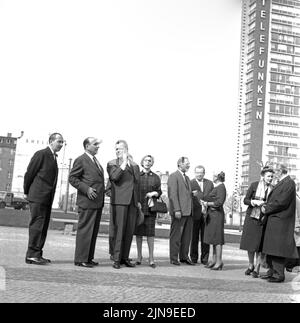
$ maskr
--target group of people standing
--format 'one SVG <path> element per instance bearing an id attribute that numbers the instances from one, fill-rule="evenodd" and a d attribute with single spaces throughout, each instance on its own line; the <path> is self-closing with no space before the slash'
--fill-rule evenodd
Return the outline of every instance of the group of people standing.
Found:
<path id="1" fill-rule="evenodd" d="M 288 174 L 288 168 L 284 165 L 281 165 L 275 170 L 269 166 L 263 167 L 260 180 L 251 184 L 244 199 L 244 203 L 248 206 L 241 241 L 240 248 L 248 251 L 249 265 L 244 275 L 251 275 L 255 278 L 259 277 L 273 283 L 279 283 L 285 281 L 285 266 L 295 258 L 299 261 L 300 253 L 300 247 L 297 251 L 295 240 L 295 229 L 299 231 L 299 226 L 296 221 L 300 217 L 296 212 L 296 203 L 300 201 L 296 194 L 296 188 L 295 183 Z M 268 272 L 259 276 L 260 267 L 263 265 L 268 268 Z"/>
<path id="2" fill-rule="evenodd" d="M 84 153 L 75 160 L 69 176 L 69 183 L 77 189 L 78 221 L 74 261 L 75 265 L 90 268 L 99 265 L 94 259 L 95 248 L 104 202 L 105 193 L 110 196 L 111 211 L 110 226 L 110 252 L 114 269 L 120 269 L 122 265 L 134 267 L 143 263 L 142 250 L 143 237 L 146 236 L 149 250 L 149 266 L 155 269 L 154 244 L 156 213 L 151 207 L 162 194 L 160 177 L 151 170 L 154 163 L 154 157 L 150 155 L 143 157 L 141 163 L 142 170 L 133 160 L 128 151 L 128 143 L 124 140 L 118 140 L 115 145 L 116 158 L 107 163 L 108 183 L 105 187 L 104 170 L 96 157 L 101 141 L 93 137 L 88 137 L 83 142 Z M 186 174 L 191 166 L 188 157 L 180 157 L 177 163 L 177 171 L 171 174 L 168 179 L 169 212 L 171 220 L 169 248 L 170 264 L 177 266 L 183 264 L 194 265 L 199 261 L 211 270 L 223 270 L 222 251 L 224 240 L 224 228 L 225 216 L 223 206 L 226 200 L 225 175 L 223 171 L 215 172 L 212 181 L 205 178 L 205 168 L 200 165 L 195 168 L 195 177 L 191 181 Z M 249 266 L 244 274 L 259 278 L 260 268 L 265 258 L 269 271 L 260 277 L 271 282 L 282 282 L 285 278 L 284 272 L 287 260 L 299 259 L 294 237 L 297 202 L 295 184 L 289 175 L 286 166 L 282 165 L 275 170 L 268 166 L 262 169 L 260 180 L 251 184 L 243 201 L 248 207 L 246 214 L 240 248 L 248 251 Z M 50 219 L 51 210 L 56 187 L 58 171 L 56 158 L 64 143 L 62 135 L 54 132 L 49 139 L 49 146 L 35 153 L 28 166 L 24 179 L 24 191 L 30 204 L 31 220 L 29 224 L 29 240 L 25 263 L 42 265 L 50 263 L 50 260 L 43 257 L 43 251 Z M 129 256 L 134 234 L 136 235 L 137 259 L 134 264 Z M 139 223 L 140 215 L 143 215 L 143 222 Z M 213 252 L 209 258 L 210 245 Z M 300 230 L 300 222 L 296 227 Z M 199 256 L 199 240 L 201 245 Z"/>
<path id="3" fill-rule="evenodd" d="M 74 265 L 90 268 L 99 265 L 94 259 L 95 248 L 104 202 L 105 193 L 110 197 L 111 211 L 110 226 L 110 251 L 114 269 L 119 269 L 122 265 L 133 267 L 142 263 L 142 247 L 143 237 L 146 236 L 149 250 L 149 266 L 155 269 L 156 265 L 154 259 L 154 247 L 155 225 L 157 213 L 151 210 L 151 206 L 162 194 L 160 177 L 150 170 L 154 163 L 154 157 L 150 155 L 143 157 L 141 163 L 142 170 L 134 161 L 128 151 L 127 141 L 120 140 L 115 143 L 116 158 L 108 162 L 107 169 L 109 179 L 105 188 L 104 171 L 96 157 L 101 141 L 93 137 L 88 137 L 83 142 L 84 153 L 75 160 L 69 176 L 69 183 L 77 189 L 78 221 L 74 261 Z M 184 263 L 193 265 L 197 263 L 199 257 L 198 253 L 199 237 L 201 241 L 201 252 L 200 261 L 209 268 L 219 270 L 223 268 L 222 255 L 222 246 L 224 242 L 224 214 L 223 205 L 226 199 L 225 176 L 223 172 L 216 173 L 212 182 L 204 178 L 205 169 L 202 165 L 195 168 L 195 178 L 191 182 L 186 173 L 191 165 L 187 157 L 181 157 L 177 162 L 178 170 L 169 176 L 168 183 L 169 211 L 171 218 L 170 243 L 170 264 L 177 265 Z M 64 139 L 60 133 L 54 133 L 50 136 L 48 147 L 35 153 L 28 166 L 24 179 L 24 193 L 30 202 L 31 220 L 29 224 L 29 241 L 25 261 L 29 264 L 44 265 L 52 261 L 43 257 L 43 249 L 46 239 L 49 224 L 52 205 L 56 187 L 58 171 L 56 158 L 64 143 Z M 134 264 L 129 257 L 133 236 L 136 235 L 137 253 L 137 259 Z M 210 243 L 213 247 L 212 262 L 208 263 Z M 138 223 L 140 214 L 144 215 L 142 223 Z"/>

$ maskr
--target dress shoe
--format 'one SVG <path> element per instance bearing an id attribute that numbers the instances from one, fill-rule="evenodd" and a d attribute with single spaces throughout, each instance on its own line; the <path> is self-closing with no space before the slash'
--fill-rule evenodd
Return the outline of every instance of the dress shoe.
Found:
<path id="1" fill-rule="evenodd" d="M 120 263 L 121 262 L 115 261 L 113 265 L 113 268 L 118 269 L 120 269 L 121 268 Z"/>
<path id="2" fill-rule="evenodd" d="M 254 271 L 254 267 L 253 265 L 250 269 L 250 267 L 245 271 L 245 275 L 252 275 L 250 274 Z"/>
<path id="3" fill-rule="evenodd" d="M 91 263 L 85 262 L 75 262 L 75 265 L 78 266 L 88 268 L 93 268 L 93 265 Z"/>
<path id="4" fill-rule="evenodd" d="M 184 263 L 190 265 L 195 265 L 195 263 L 194 263 L 189 259 L 183 259 L 185 260 L 180 260 L 181 263 Z"/>
<path id="5" fill-rule="evenodd" d="M 284 278 L 280 277 L 276 278 L 278 277 L 272 277 L 274 276 L 270 277 L 267 281 L 271 283 L 279 283 L 284 282 Z"/>
<path id="6" fill-rule="evenodd" d="M 92 260 L 91 260 L 87 263 L 89 263 L 93 266 L 98 266 L 99 264 L 99 263 Z"/>
<path id="7" fill-rule="evenodd" d="M 41 257 L 41 259 L 47 263 L 51 263 L 51 260 L 46 258 Z"/>
<path id="8" fill-rule="evenodd" d="M 135 267 L 135 264 L 134 264 L 128 260 L 121 260 L 120 263 L 121 265 L 125 265 L 127 267 L 131 267 L 129 268 Z"/>
<path id="9" fill-rule="evenodd" d="M 258 272 L 254 270 L 251 275 L 252 275 L 253 278 L 258 278 L 259 276 Z"/>
<path id="10" fill-rule="evenodd" d="M 180 266 L 180 262 L 176 260 L 173 260 L 169 262 L 173 265 L 175 265 Z"/>
<path id="11" fill-rule="evenodd" d="M 221 263 L 219 266 L 215 266 L 209 269 L 216 271 L 221 270 L 223 269 L 223 265 L 225 264 Z"/>
<path id="12" fill-rule="evenodd" d="M 26 263 L 28 264 L 43 265 L 47 264 L 47 262 L 40 257 L 26 257 L 25 260 Z"/>
<path id="13" fill-rule="evenodd" d="M 261 274 L 259 277 L 262 279 L 266 280 L 274 276 L 271 275 L 269 274 Z"/>

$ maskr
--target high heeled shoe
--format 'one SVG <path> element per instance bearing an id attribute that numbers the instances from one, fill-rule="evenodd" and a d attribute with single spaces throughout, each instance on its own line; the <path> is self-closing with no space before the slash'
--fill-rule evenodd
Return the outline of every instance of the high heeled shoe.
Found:
<path id="1" fill-rule="evenodd" d="M 213 262 L 209 263 L 206 265 L 205 264 L 205 268 L 210 268 L 210 269 L 214 267 L 215 265 L 215 263 L 211 263 Z"/>
<path id="2" fill-rule="evenodd" d="M 136 265 L 141 265 L 142 264 L 142 260 L 144 258 L 141 258 L 141 259 L 136 261 L 135 264 Z"/>
<path id="3" fill-rule="evenodd" d="M 156 268 L 156 264 L 154 262 L 150 262 L 149 265 L 151 268 L 155 269 Z"/>
<path id="4" fill-rule="evenodd" d="M 253 265 L 250 269 L 250 267 L 245 271 L 245 275 L 249 275 L 254 271 L 255 267 Z"/>
<path id="5" fill-rule="evenodd" d="M 223 265 L 225 264 L 221 263 L 220 265 L 216 267 L 212 267 L 211 270 L 216 270 L 214 271 L 221 270 L 223 269 Z"/>

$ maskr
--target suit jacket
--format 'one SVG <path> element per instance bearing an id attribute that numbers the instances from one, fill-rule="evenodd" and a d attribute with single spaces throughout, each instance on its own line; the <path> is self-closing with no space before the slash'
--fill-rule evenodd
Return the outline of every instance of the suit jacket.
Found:
<path id="1" fill-rule="evenodd" d="M 111 184 L 111 204 L 116 205 L 130 205 L 133 196 L 135 206 L 139 201 L 140 203 L 139 190 L 140 172 L 139 167 L 136 163 L 132 162 L 130 167 L 126 166 L 125 170 L 122 170 L 120 166 L 120 162 L 117 158 L 108 162 L 107 166 L 107 170 Z"/>
<path id="2" fill-rule="evenodd" d="M 105 186 L 103 168 L 99 169 L 97 166 L 85 152 L 84 154 L 78 157 L 74 162 L 72 170 L 70 171 L 69 180 L 70 184 L 78 190 L 77 199 L 77 205 L 84 209 L 95 209 L 102 208 L 104 203 L 104 198 Z M 96 189 L 97 196 L 94 200 L 90 200 L 87 195 L 87 192 L 89 187 Z"/>
<path id="3" fill-rule="evenodd" d="M 298 258 L 298 256 L 294 238 L 295 214 L 296 208 L 296 195 L 295 182 L 288 176 L 275 185 L 269 196 L 265 207 L 267 219 L 266 228 L 263 245 L 263 253 L 270 255 L 287 258 Z"/>
<path id="4" fill-rule="evenodd" d="M 190 216 L 192 213 L 192 193 L 190 180 L 187 176 L 187 183 L 185 183 L 183 176 L 179 170 L 170 175 L 168 179 L 168 191 L 169 205 L 170 215 L 174 215 L 176 211 L 181 211 L 182 216 Z"/>
<path id="5" fill-rule="evenodd" d="M 205 199 L 213 189 L 214 187 L 213 183 L 209 180 L 204 178 L 203 181 L 203 192 L 202 192 L 198 183 L 196 179 L 192 179 L 191 182 L 191 190 L 193 191 L 197 190 L 197 195 L 192 197 L 193 203 L 193 219 L 196 220 L 200 220 L 203 216 L 202 211 L 202 207 L 199 201 Z"/>
<path id="6" fill-rule="evenodd" d="M 47 148 L 37 151 L 31 159 L 26 172 L 24 176 L 24 192 L 27 196 L 28 201 L 32 202 L 39 203 L 46 205 L 52 205 L 56 187 L 57 181 L 58 169 L 57 164 L 51 150 L 48 146 Z"/>

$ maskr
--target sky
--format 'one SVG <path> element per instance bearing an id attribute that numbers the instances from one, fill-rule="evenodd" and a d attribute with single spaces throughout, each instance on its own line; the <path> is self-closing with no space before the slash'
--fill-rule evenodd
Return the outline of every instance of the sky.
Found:
<path id="1" fill-rule="evenodd" d="M 236 129 L 238 98 L 241 6 L 240 0 L 216 0 L 212 1 L 196 0 L 48 0 L 0 0 L 0 109 L 1 113 L 0 136 L 9 132 L 18 137 L 22 129 L 27 137 L 47 138 L 49 133 L 56 132 L 62 133 L 67 144 L 65 152 L 66 159 L 75 158 L 83 152 L 82 141 L 89 136 L 95 136 L 103 140 L 97 157 L 105 168 L 108 161 L 115 158 L 114 145 L 119 138 L 127 140 L 130 152 L 138 163 L 145 154 L 152 154 L 156 159 L 152 170 L 175 172 L 178 158 L 184 155 L 190 159 L 191 167 L 188 175 L 193 178 L 193 168 L 200 163 L 206 167 L 207 177 L 211 179 L 213 171 L 225 171 L 228 188 L 233 187 L 235 163 Z"/>

